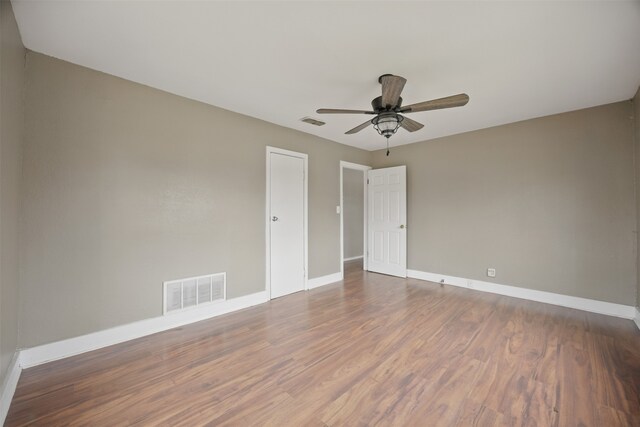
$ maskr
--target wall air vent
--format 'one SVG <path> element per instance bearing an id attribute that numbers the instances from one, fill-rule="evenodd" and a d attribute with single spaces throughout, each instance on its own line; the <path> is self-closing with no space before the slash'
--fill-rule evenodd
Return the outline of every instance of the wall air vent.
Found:
<path id="1" fill-rule="evenodd" d="M 225 300 L 226 298 L 226 273 L 218 273 L 214 274 L 164 282 L 163 287 L 163 314 L 173 313 Z"/>
<path id="2" fill-rule="evenodd" d="M 303 122 L 311 124 L 317 126 L 322 126 L 326 124 L 325 122 L 315 119 L 309 117 L 305 117 L 301 119 L 299 119 Z"/>

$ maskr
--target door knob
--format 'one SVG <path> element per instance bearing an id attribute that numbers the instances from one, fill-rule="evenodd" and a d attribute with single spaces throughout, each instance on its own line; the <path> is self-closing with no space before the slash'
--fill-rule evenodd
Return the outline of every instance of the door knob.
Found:
<path id="1" fill-rule="evenodd" d="M 274 222 L 278 221 L 278 217 L 277 216 L 273 216 L 272 219 L 273 223 Z"/>
<path id="2" fill-rule="evenodd" d="M 399 228 L 404 229 L 405 227 L 405 225 L 403 224 L 399 226 L 401 227 Z"/>

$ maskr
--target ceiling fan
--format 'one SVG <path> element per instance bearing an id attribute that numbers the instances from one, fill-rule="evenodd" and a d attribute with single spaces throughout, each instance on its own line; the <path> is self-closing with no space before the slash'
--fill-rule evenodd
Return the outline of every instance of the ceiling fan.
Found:
<path id="1" fill-rule="evenodd" d="M 379 134 L 387 138 L 387 155 L 389 155 L 388 140 L 401 127 L 410 132 L 414 132 L 421 129 L 424 125 L 420 123 L 402 115 L 403 114 L 463 106 L 469 102 L 469 96 L 465 93 L 442 98 L 426 101 L 405 106 L 402 106 L 401 93 L 407 80 L 403 77 L 390 74 L 385 74 L 379 77 L 378 81 L 382 86 L 382 95 L 375 98 L 371 102 L 372 110 L 326 109 L 318 109 L 317 114 L 360 114 L 375 115 L 375 117 L 348 131 L 344 134 L 355 134 L 372 124 Z"/>

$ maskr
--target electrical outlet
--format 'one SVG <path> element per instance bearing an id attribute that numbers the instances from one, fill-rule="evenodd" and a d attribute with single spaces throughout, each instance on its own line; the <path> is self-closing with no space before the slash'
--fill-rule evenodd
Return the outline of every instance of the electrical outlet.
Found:
<path id="1" fill-rule="evenodd" d="M 496 269 L 494 268 L 488 268 L 487 271 L 487 276 L 490 277 L 495 278 L 496 276 Z"/>

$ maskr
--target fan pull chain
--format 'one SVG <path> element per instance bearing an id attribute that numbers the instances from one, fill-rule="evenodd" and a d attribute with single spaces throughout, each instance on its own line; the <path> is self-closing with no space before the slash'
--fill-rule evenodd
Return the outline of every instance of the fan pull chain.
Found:
<path id="1" fill-rule="evenodd" d="M 386 138 L 387 142 L 387 147 L 386 156 L 389 156 L 390 153 L 389 148 L 389 139 L 388 137 Z"/>

